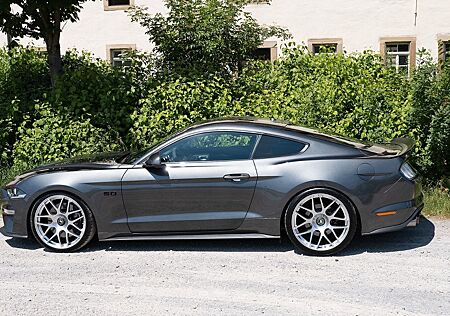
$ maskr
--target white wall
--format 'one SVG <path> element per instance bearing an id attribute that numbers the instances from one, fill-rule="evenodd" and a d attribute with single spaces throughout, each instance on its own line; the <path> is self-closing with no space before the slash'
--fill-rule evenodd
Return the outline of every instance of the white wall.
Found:
<path id="1" fill-rule="evenodd" d="M 103 1 L 97 1 L 93 2 L 86 2 L 80 14 L 80 20 L 74 24 L 67 24 L 63 31 L 61 41 L 62 49 L 74 48 L 81 49 L 93 52 L 97 56 L 103 58 L 107 58 L 106 45 L 129 44 L 135 44 L 138 50 L 146 50 L 152 48 L 144 29 L 136 22 L 132 23 L 126 12 L 122 10 L 114 11 L 104 11 Z M 150 7 L 150 13 L 161 12 L 166 9 L 162 0 L 136 0 L 135 4 L 141 6 L 146 6 Z"/>
<path id="2" fill-rule="evenodd" d="M 434 56 L 436 56 L 438 48 L 437 43 L 438 35 L 443 36 L 448 39 L 450 39 L 450 0 L 419 0 L 418 11 L 418 29 L 417 33 L 418 41 L 418 47 L 424 47 L 432 50 Z"/>
<path id="3" fill-rule="evenodd" d="M 105 11 L 103 1 L 97 0 L 93 2 L 89 1 L 85 3 L 79 15 L 80 19 L 75 23 L 67 23 L 62 26 L 61 45 L 62 51 L 73 48 L 80 50 L 85 50 L 91 52 L 97 57 L 107 59 L 107 45 L 130 44 L 134 44 L 138 50 L 150 50 L 152 46 L 148 39 L 144 29 L 136 22 L 131 22 L 127 12 L 121 10 Z M 135 5 L 140 6 L 149 6 L 149 13 L 164 12 L 166 9 L 162 0 L 135 0 Z M 45 47 L 44 40 L 39 40 L 24 38 L 19 40 L 21 44 L 27 46 Z"/>
<path id="4" fill-rule="evenodd" d="M 6 45 L 7 45 L 7 38 L 6 34 L 5 34 L 1 32 L 0 33 L 0 47 L 2 47 Z"/>
<path id="5" fill-rule="evenodd" d="M 362 51 L 366 49 L 379 50 L 380 45 L 379 41 L 380 37 L 409 36 L 417 36 L 417 48 L 426 47 L 432 51 L 433 56 L 437 56 L 437 34 L 442 33 L 450 33 L 450 0 L 418 0 L 418 7 L 417 24 L 414 26 L 414 17 L 416 0 L 316 0 L 273 0 L 271 5 L 251 5 L 250 10 L 260 22 L 268 24 L 276 24 L 287 27 L 292 34 L 296 42 L 306 42 L 311 38 L 342 38 L 344 50 L 349 51 Z"/>
<path id="6" fill-rule="evenodd" d="M 296 42 L 300 43 L 312 38 L 342 38 L 344 50 L 349 52 L 370 49 L 378 51 L 380 46 L 380 37 L 403 36 L 413 36 L 417 38 L 417 48 L 424 47 L 432 51 L 433 56 L 437 58 L 437 38 L 439 34 L 450 35 L 450 0 L 418 0 L 418 8 L 417 25 L 414 25 L 415 0 L 273 0 L 271 5 L 261 4 L 255 4 L 249 5 L 248 10 L 263 24 L 275 24 L 286 27 L 290 30 Z M 61 40 L 62 49 L 74 48 L 91 51 L 98 57 L 107 58 L 106 45 L 135 44 L 137 49 L 148 50 L 152 47 L 144 30 L 136 23 L 132 23 L 126 12 L 122 11 L 104 11 L 103 1 L 98 0 L 94 2 L 86 2 L 80 14 L 80 21 L 74 24 L 68 23 L 64 27 Z M 165 10 L 163 0 L 135 0 L 135 5 L 148 6 L 153 13 Z M 42 41 L 31 41 L 32 45 L 43 46 Z M 30 41 L 22 40 L 25 45 Z M 3 41 L 0 34 L 0 46 Z"/>

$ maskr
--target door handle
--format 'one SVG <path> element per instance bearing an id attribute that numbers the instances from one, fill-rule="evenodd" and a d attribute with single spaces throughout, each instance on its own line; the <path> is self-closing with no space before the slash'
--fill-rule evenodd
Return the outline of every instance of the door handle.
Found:
<path id="1" fill-rule="evenodd" d="M 246 173 L 242 173 L 240 174 L 228 174 L 223 177 L 226 180 L 236 182 L 240 182 L 244 180 L 246 180 L 250 178 L 250 175 Z"/>

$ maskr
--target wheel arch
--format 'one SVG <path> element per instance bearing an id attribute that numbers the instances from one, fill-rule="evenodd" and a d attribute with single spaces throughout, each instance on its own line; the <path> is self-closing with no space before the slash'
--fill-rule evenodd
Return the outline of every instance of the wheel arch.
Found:
<path id="1" fill-rule="evenodd" d="M 31 221 L 30 216 L 31 218 L 32 211 L 38 201 L 42 198 L 47 195 L 58 194 L 64 194 L 76 199 L 82 202 L 91 212 L 94 219 L 94 225 L 96 230 L 95 233 L 96 238 L 98 233 L 97 226 L 97 222 L 94 213 L 91 208 L 85 200 L 81 198 L 79 194 L 75 190 L 71 190 L 64 187 L 65 188 L 53 188 L 40 193 L 33 197 L 32 201 L 27 211 L 27 234 L 29 238 L 35 239 L 33 232 L 32 233 Z"/>
<path id="2" fill-rule="evenodd" d="M 279 226 L 280 224 L 280 235 L 282 236 L 286 235 L 285 226 L 285 216 L 288 209 L 293 200 L 299 195 L 310 190 L 319 189 L 327 189 L 343 195 L 353 207 L 355 210 L 357 218 L 357 229 L 356 234 L 360 235 L 362 225 L 361 222 L 361 217 L 358 209 L 354 201 L 344 191 L 333 186 L 328 184 L 315 185 L 300 189 L 290 196 L 289 200 L 284 207 L 280 217 Z"/>

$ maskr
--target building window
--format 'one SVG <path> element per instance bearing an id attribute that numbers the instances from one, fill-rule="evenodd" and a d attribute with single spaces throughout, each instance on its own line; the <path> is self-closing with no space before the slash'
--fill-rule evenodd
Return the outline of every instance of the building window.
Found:
<path id="1" fill-rule="evenodd" d="M 439 36 L 438 37 L 438 50 L 439 64 L 442 65 L 445 63 L 449 63 L 450 61 L 450 35 L 441 35 Z"/>
<path id="2" fill-rule="evenodd" d="M 107 47 L 107 56 L 112 65 L 116 67 L 130 66 L 131 65 L 131 61 L 126 58 L 126 53 L 136 49 L 136 45 L 111 45 Z"/>
<path id="3" fill-rule="evenodd" d="M 391 39 L 382 39 L 381 42 L 381 52 L 380 52 L 386 66 L 394 68 L 396 72 L 409 76 L 411 72 L 415 65 L 416 45 L 415 38 L 393 38 Z"/>
<path id="4" fill-rule="evenodd" d="M 313 44 L 312 47 L 312 53 L 314 54 L 318 54 L 322 52 L 328 53 L 332 53 L 336 54 L 337 52 L 337 43 L 329 43 L 325 44 Z"/>
<path id="5" fill-rule="evenodd" d="M 273 61 L 277 59 L 278 58 L 277 51 L 277 43 L 274 41 L 265 41 L 254 53 L 254 58 L 258 60 L 262 60 Z"/>
<path id="6" fill-rule="evenodd" d="M 125 53 L 131 51 L 130 49 L 111 49 L 110 52 L 110 56 L 111 64 L 116 67 L 129 66 L 131 65 L 131 62 L 124 57 Z"/>
<path id="7" fill-rule="evenodd" d="M 406 74 L 404 75 L 409 75 L 410 69 L 410 43 L 386 43 L 386 53 L 385 60 L 387 67 L 391 67 L 396 69 L 396 72 Z"/>
<path id="8" fill-rule="evenodd" d="M 124 10 L 128 9 L 132 6 L 134 6 L 134 0 L 103 0 L 104 4 L 104 9 L 108 11 L 111 10 Z"/>
<path id="9" fill-rule="evenodd" d="M 449 42 L 445 42 L 443 46 L 444 46 L 444 61 L 447 62 L 450 60 L 450 40 Z"/>
<path id="10" fill-rule="evenodd" d="M 308 48 L 310 52 L 314 54 L 325 53 L 331 53 L 333 54 L 342 53 L 343 49 L 342 50 L 343 44 L 343 40 L 339 38 L 325 38 L 323 39 L 309 39 L 308 42 Z"/>
<path id="11" fill-rule="evenodd" d="M 38 52 L 45 54 L 47 54 L 47 50 L 46 46 L 30 46 L 29 48 Z"/>

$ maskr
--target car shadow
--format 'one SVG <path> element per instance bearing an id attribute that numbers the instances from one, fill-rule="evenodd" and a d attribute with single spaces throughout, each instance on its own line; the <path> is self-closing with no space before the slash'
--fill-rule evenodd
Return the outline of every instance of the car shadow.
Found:
<path id="1" fill-rule="evenodd" d="M 35 250 L 41 248 L 43 248 L 34 240 L 29 238 L 23 239 L 25 238 L 9 238 L 11 239 L 6 239 L 5 242 L 11 247 L 20 249 L 31 250 Z"/>
<path id="2" fill-rule="evenodd" d="M 285 236 L 283 239 L 250 239 L 228 240 L 179 240 L 157 241 L 115 241 L 93 242 L 86 248 L 81 252 L 114 251 L 147 251 L 151 252 L 160 251 L 175 251 L 224 252 L 286 252 L 295 250 L 293 246 Z M 423 247 L 427 245 L 434 239 L 435 233 L 435 226 L 429 219 L 422 217 L 419 225 L 414 228 L 406 228 L 400 231 L 376 235 L 362 236 L 356 238 L 344 251 L 340 252 L 337 256 L 348 256 L 355 255 L 367 252 L 372 253 L 377 253 L 396 252 L 414 249 Z M 11 247 L 32 250 L 41 248 L 35 241 L 27 239 L 12 238 L 5 240 Z"/>
<path id="3" fill-rule="evenodd" d="M 286 252 L 295 250 L 293 246 L 286 237 L 279 239 L 256 239 L 234 240 L 181 240 L 159 241 L 116 241 L 96 243 L 83 251 L 87 252 L 104 251 L 186 251 L 221 252 Z M 360 254 L 366 252 L 374 253 L 379 252 L 395 252 L 408 250 L 422 247 L 427 245 L 434 239 L 435 233 L 435 226 L 431 221 L 424 217 L 422 217 L 419 225 L 414 228 L 406 228 L 400 231 L 376 235 L 362 236 L 355 238 L 349 247 L 336 256 L 348 256 Z"/>
<path id="4" fill-rule="evenodd" d="M 423 247 L 429 244 L 434 239 L 435 233 L 435 226 L 432 221 L 422 216 L 421 216 L 419 224 L 415 227 L 408 227 L 399 231 L 381 234 L 361 236 L 355 238 L 350 246 L 336 256 L 346 256 L 358 254 L 366 252 L 373 253 L 399 252 L 400 251 L 410 250 Z"/>

